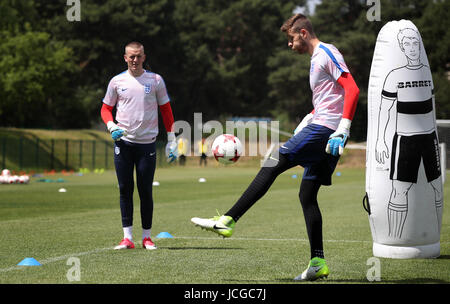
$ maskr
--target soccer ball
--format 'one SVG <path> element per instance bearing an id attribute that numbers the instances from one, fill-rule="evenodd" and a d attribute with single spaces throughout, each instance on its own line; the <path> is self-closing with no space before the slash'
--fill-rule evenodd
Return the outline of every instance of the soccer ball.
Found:
<path id="1" fill-rule="evenodd" d="M 222 134 L 215 139 L 212 145 L 212 149 L 211 150 L 216 160 L 220 163 L 227 165 L 237 162 L 242 153 L 242 145 L 240 141 L 236 136 L 229 134 Z"/>

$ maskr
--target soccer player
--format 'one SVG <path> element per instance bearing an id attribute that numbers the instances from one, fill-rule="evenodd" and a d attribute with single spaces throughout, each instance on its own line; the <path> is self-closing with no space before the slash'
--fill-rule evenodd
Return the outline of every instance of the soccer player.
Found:
<path id="1" fill-rule="evenodd" d="M 203 162 L 206 167 L 207 165 L 207 154 L 206 156 L 207 151 L 207 147 L 205 138 L 202 138 L 198 143 L 198 147 L 199 153 L 201 153 L 199 165 L 201 166 L 202 164 Z"/>
<path id="2" fill-rule="evenodd" d="M 165 84 L 163 78 L 159 75 L 143 69 L 143 64 L 146 58 L 143 45 L 138 42 L 131 42 L 125 46 L 124 60 L 127 64 L 128 69 L 110 80 L 101 110 L 101 116 L 114 141 L 114 160 L 120 195 L 120 205 L 122 224 L 124 237 L 120 243 L 115 249 L 130 249 L 134 248 L 132 232 L 133 224 L 133 212 L 134 168 L 136 168 L 136 179 L 140 200 L 140 207 L 142 227 L 142 246 L 148 250 L 157 249 L 150 236 L 153 216 L 153 208 L 152 185 L 155 171 L 156 159 L 155 141 L 158 134 L 158 106 L 160 110 L 167 133 L 168 142 L 166 146 L 166 154 L 170 162 L 176 158 L 176 150 L 177 146 L 173 129 L 174 120 Z M 116 123 L 114 122 L 112 109 L 116 107 Z"/>
<path id="3" fill-rule="evenodd" d="M 300 188 L 299 196 L 305 219 L 310 246 L 311 259 L 306 270 L 293 280 L 314 280 L 328 276 L 329 270 L 324 258 L 322 232 L 322 219 L 317 200 L 318 191 L 322 185 L 331 185 L 331 177 L 349 136 L 351 123 L 354 115 L 359 94 L 359 90 L 349 71 L 341 54 L 334 46 L 320 41 L 314 32 L 311 22 L 303 14 L 296 14 L 290 18 L 282 25 L 281 29 L 288 37 L 288 47 L 299 54 L 307 54 L 311 55 L 310 82 L 314 109 L 301 122 L 294 132 L 293 136 L 279 149 L 277 156 L 272 155 L 263 166 L 247 189 L 231 209 L 223 215 L 209 219 L 195 218 L 190 219 L 194 224 L 225 237 L 230 237 L 239 218 L 258 200 L 266 193 L 279 174 L 299 164 L 305 168 Z"/>
<path id="4" fill-rule="evenodd" d="M 178 154 L 179 164 L 182 166 L 184 166 L 186 162 L 186 157 L 188 146 L 188 142 L 186 138 L 180 137 L 177 142 L 178 144 L 177 148 L 178 150 Z"/>

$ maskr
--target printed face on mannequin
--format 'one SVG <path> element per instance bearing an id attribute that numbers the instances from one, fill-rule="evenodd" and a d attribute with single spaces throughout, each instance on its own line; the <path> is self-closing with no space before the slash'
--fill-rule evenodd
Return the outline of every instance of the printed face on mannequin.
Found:
<path id="1" fill-rule="evenodd" d="M 402 50 L 409 59 L 415 61 L 420 59 L 420 42 L 417 38 L 413 37 L 404 37 L 401 46 Z"/>

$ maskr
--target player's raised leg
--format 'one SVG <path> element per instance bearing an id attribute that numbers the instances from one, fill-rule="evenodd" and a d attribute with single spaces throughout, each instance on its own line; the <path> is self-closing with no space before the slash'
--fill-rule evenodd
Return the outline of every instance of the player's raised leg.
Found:
<path id="1" fill-rule="evenodd" d="M 202 228 L 216 233 L 224 237 L 232 237 L 233 231 L 235 225 L 235 221 L 232 217 L 224 215 L 220 216 L 220 215 L 212 218 L 206 219 L 195 217 L 191 219 L 191 222 L 198 226 Z"/>
<path id="2" fill-rule="evenodd" d="M 213 218 L 206 219 L 195 217 L 191 219 L 194 224 L 208 230 L 216 233 L 224 237 L 229 237 L 232 235 L 235 224 L 244 213 L 248 211 L 248 209 L 266 193 L 279 174 L 294 166 L 288 159 L 287 156 L 280 154 L 278 159 L 272 156 L 265 163 L 249 186 L 239 199 L 225 215 L 213 217 Z"/>

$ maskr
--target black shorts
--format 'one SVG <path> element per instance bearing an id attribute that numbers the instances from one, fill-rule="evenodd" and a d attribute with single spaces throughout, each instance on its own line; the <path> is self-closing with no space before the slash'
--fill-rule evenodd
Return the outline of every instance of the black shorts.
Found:
<path id="1" fill-rule="evenodd" d="M 391 160 L 391 169 L 390 178 L 393 180 L 397 180 L 405 182 L 415 183 L 417 182 L 419 167 L 422 159 L 428 183 L 429 182 L 433 181 L 441 175 L 440 161 L 439 144 L 436 133 L 435 131 L 429 134 L 406 136 L 395 134 L 393 140 Z"/>

